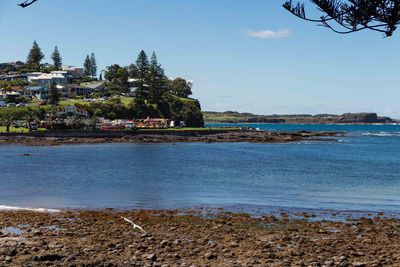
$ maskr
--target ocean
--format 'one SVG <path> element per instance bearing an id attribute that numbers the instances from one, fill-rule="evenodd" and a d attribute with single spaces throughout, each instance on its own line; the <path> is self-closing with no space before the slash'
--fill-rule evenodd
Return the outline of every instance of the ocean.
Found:
<path id="1" fill-rule="evenodd" d="M 229 210 L 253 213 L 264 213 L 280 211 L 309 211 L 377 212 L 400 213 L 400 125 L 321 125 L 245 124 L 250 127 L 280 131 L 291 131 L 306 130 L 347 132 L 338 138 L 338 142 L 304 142 L 280 144 L 226 143 L 126 144 L 71 145 L 52 147 L 33 147 L 14 145 L 0 146 L 0 208 L 15 207 L 61 209 L 101 209 L 105 208 L 128 209 L 181 209 L 224 208 Z M 213 126 L 229 126 L 215 123 Z"/>

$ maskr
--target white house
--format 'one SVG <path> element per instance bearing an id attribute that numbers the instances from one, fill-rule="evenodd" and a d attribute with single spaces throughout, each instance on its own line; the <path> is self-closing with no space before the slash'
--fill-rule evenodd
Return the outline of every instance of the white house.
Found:
<path id="1" fill-rule="evenodd" d="M 53 72 L 49 74 L 45 73 L 42 73 L 39 75 L 36 73 L 29 74 L 28 79 L 29 82 L 34 82 L 38 84 L 39 85 L 48 85 L 52 82 L 54 82 L 58 84 L 65 84 L 68 82 L 68 78 L 65 76 L 60 72 Z"/>
<path id="2" fill-rule="evenodd" d="M 24 88 L 24 95 L 27 96 L 35 98 L 39 100 L 47 99 L 49 94 L 49 92 L 47 86 L 29 86 Z"/>

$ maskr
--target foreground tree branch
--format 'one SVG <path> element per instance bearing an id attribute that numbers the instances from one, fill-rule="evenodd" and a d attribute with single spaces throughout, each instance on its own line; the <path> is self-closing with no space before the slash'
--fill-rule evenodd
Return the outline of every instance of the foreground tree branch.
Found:
<path id="1" fill-rule="evenodd" d="M 38 1 L 39 0 L 27 0 L 17 5 L 21 6 L 19 7 L 25 8 L 29 6 Z"/>
<path id="2" fill-rule="evenodd" d="M 400 23 L 400 0 L 349 0 L 345 1 L 339 0 L 309 0 L 316 8 L 324 14 L 319 18 L 311 18 L 306 15 L 305 6 L 302 2 L 293 3 L 293 0 L 288 0 L 283 5 L 283 7 L 296 16 L 304 20 L 317 23 L 321 26 L 327 27 L 337 33 L 346 34 L 368 29 L 374 31 L 382 33 L 387 37 L 392 36 L 397 27 Z"/>

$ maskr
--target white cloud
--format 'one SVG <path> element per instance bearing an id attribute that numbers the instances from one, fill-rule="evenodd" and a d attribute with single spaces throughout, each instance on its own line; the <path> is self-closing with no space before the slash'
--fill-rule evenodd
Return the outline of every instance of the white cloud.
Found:
<path id="1" fill-rule="evenodd" d="M 291 32 L 289 29 L 280 29 L 276 30 L 270 30 L 252 31 L 247 31 L 248 35 L 254 38 L 265 39 L 281 39 L 286 38 L 290 36 Z"/>

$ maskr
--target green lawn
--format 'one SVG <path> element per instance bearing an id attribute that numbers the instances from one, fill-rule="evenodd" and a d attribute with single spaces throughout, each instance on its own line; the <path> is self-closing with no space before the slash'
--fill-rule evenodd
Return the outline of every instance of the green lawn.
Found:
<path id="1" fill-rule="evenodd" d="M 30 131 L 27 128 L 21 127 L 20 128 L 10 127 L 10 132 L 13 133 L 27 133 Z M 6 131 L 6 126 L 0 126 L 0 133 L 5 133 Z M 46 129 L 44 128 L 39 128 L 38 131 L 46 131 Z"/>
<path id="2" fill-rule="evenodd" d="M 134 98 L 132 97 L 121 96 L 120 99 L 122 104 L 127 107 L 132 101 Z"/>
<path id="3" fill-rule="evenodd" d="M 10 127 L 10 132 L 27 133 L 28 131 L 28 129 L 24 128 L 18 128 Z M 5 133 L 6 131 L 6 126 L 0 126 L 0 131 L 1 133 Z"/>
<path id="4" fill-rule="evenodd" d="M 60 101 L 60 105 L 65 106 L 72 106 L 76 104 L 85 104 L 89 103 L 85 101 L 80 99 L 77 100 L 73 99 L 70 99 L 66 100 Z"/>

